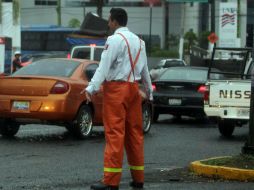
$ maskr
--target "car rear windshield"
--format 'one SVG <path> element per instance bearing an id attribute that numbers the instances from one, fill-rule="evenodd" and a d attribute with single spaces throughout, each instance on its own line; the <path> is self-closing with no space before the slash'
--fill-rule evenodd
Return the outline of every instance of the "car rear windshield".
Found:
<path id="1" fill-rule="evenodd" d="M 177 67 L 175 68 L 170 68 L 165 71 L 161 76 L 160 79 L 163 80 L 185 80 L 194 81 L 198 81 L 202 82 L 207 80 L 208 69 L 194 69 L 196 68 L 187 69 L 184 67 L 186 69 L 182 69 Z M 215 73 L 211 74 L 211 79 L 223 79 L 225 78 L 223 74 Z M 218 72 L 219 70 L 212 68 L 213 71 L 217 71 Z"/>
<path id="2" fill-rule="evenodd" d="M 185 65 L 183 61 L 179 60 L 165 60 L 167 61 L 161 60 L 156 67 L 156 69 L 165 68 L 171 67 L 174 66 L 183 66 Z"/>
<path id="3" fill-rule="evenodd" d="M 164 66 L 162 67 L 166 68 L 174 66 L 184 66 L 184 63 L 182 61 L 176 60 L 169 60 L 171 61 L 166 61 Z"/>
<path id="4" fill-rule="evenodd" d="M 13 72 L 13 76 L 18 75 L 30 75 L 49 76 L 55 76 L 66 77 L 70 77 L 80 63 L 81 62 L 76 61 L 60 59 L 43 59 L 34 62 L 31 64 L 27 66 L 23 67 L 14 73 Z"/>

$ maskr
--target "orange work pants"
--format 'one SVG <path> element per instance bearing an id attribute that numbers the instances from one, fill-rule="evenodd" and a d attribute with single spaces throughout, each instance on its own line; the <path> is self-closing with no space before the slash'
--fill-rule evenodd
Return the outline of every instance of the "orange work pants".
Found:
<path id="1" fill-rule="evenodd" d="M 142 99 L 139 93 L 139 88 L 138 83 L 124 82 L 106 82 L 104 86 L 103 121 L 104 122 L 105 134 L 106 143 L 104 155 L 104 176 L 103 180 L 104 184 L 118 186 L 120 182 L 122 171 L 122 166 L 124 151 L 124 147 L 125 147 L 127 158 L 130 168 L 132 179 L 136 182 L 144 183 L 144 153 L 142 121 L 142 109 L 141 104 Z"/>

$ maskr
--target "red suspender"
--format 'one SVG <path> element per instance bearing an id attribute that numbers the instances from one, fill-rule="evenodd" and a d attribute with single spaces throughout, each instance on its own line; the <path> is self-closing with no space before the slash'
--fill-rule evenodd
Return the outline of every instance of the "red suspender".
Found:
<path id="1" fill-rule="evenodd" d="M 126 43 L 127 44 L 129 57 L 132 71 L 131 70 L 128 76 L 128 82 L 130 79 L 131 72 L 133 73 L 134 81 L 135 81 L 134 69 L 137 62 L 139 58 L 141 50 L 141 38 L 140 41 L 140 47 L 137 55 L 134 61 L 133 63 L 133 61 L 131 53 L 129 44 L 126 38 L 123 34 L 119 33 L 118 34 L 122 36 Z"/>

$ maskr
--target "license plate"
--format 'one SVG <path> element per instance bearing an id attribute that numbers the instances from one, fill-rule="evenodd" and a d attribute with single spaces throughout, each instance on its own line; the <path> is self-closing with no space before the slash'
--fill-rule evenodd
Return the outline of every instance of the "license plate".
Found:
<path id="1" fill-rule="evenodd" d="M 182 104 L 182 100 L 180 99 L 169 99 L 168 102 L 169 105 L 181 105 Z"/>
<path id="2" fill-rule="evenodd" d="M 17 110 L 29 110 L 30 103 L 26 101 L 14 101 L 13 104 L 13 108 Z"/>
<path id="3" fill-rule="evenodd" d="M 237 112 L 237 116 L 249 116 L 249 111 L 251 110 L 247 109 L 238 109 Z"/>

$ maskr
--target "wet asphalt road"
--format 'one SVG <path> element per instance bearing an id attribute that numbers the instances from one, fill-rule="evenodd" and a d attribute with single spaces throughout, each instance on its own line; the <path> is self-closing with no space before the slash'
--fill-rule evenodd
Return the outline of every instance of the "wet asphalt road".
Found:
<path id="1" fill-rule="evenodd" d="M 68 190 L 74 190 L 89 189 L 90 184 L 102 178 L 104 138 L 103 127 L 97 127 L 95 133 L 91 138 L 81 141 L 77 140 L 67 133 L 64 128 L 54 126 L 32 125 L 22 126 L 16 137 L 12 139 L 6 139 L 0 136 L 0 189 L 17 190 L 23 189 L 34 190 Z M 219 179 L 211 179 L 199 177 L 189 172 L 187 168 L 190 162 L 197 160 L 218 156 L 233 155 L 239 154 L 246 140 L 248 132 L 248 127 L 236 128 L 234 135 L 231 139 L 223 139 L 219 134 L 217 129 L 214 124 L 208 123 L 201 123 L 189 118 L 185 118 L 181 121 L 177 121 L 166 115 L 162 115 L 158 123 L 154 125 L 149 134 L 145 135 L 145 189 L 157 190 L 172 189 L 191 189 L 195 190 L 200 189 L 231 189 L 252 189 L 254 184 L 249 182 L 224 181 Z M 128 184 L 130 177 L 126 160 L 124 162 L 122 180 L 120 185 L 120 189 L 129 189 Z"/>

